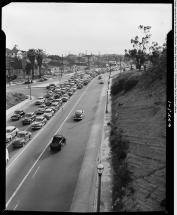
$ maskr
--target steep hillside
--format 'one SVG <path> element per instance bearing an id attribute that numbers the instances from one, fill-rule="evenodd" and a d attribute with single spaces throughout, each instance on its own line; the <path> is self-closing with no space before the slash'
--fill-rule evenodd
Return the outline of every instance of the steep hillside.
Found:
<path id="1" fill-rule="evenodd" d="M 166 184 L 166 106 L 166 84 L 165 75 L 160 76 L 151 71 L 144 73 L 137 71 L 132 71 L 121 74 L 113 80 L 112 91 L 112 130 L 110 140 L 112 152 L 112 160 L 114 172 L 113 205 L 113 211 L 159 211 L 164 210 L 166 192 L 165 188 Z"/>

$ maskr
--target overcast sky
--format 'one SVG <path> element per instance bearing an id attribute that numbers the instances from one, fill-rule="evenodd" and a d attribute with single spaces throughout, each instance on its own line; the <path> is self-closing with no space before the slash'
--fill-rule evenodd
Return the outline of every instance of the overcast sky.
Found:
<path id="1" fill-rule="evenodd" d="M 112 53 L 123 54 L 125 49 L 131 48 L 130 40 L 139 34 L 140 30 L 138 28 L 139 24 L 152 26 L 151 33 L 152 33 L 152 37 L 151 41 L 157 41 L 161 46 L 165 41 L 166 35 L 172 28 L 172 4 L 121 4 L 116 3 L 112 4 L 102 3 L 34 3 L 11 3 L 2 9 L 2 28 L 6 35 L 6 47 L 12 49 L 15 44 L 17 44 L 19 49 L 26 51 L 31 48 L 39 48 L 45 50 L 47 54 L 59 54 L 57 55 L 72 53 L 77 54 L 80 52 L 84 52 L 97 54 Z"/>

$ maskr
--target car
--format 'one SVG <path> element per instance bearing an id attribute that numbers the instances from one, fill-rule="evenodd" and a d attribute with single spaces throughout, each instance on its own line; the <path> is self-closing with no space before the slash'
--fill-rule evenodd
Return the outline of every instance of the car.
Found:
<path id="1" fill-rule="evenodd" d="M 9 159 L 9 153 L 7 147 L 6 148 L 6 165 L 8 163 Z"/>
<path id="2" fill-rule="evenodd" d="M 104 82 L 102 81 L 100 81 L 99 84 L 104 84 Z"/>
<path id="3" fill-rule="evenodd" d="M 73 92 L 75 92 L 77 89 L 77 87 L 72 87 Z"/>
<path id="4" fill-rule="evenodd" d="M 44 103 L 38 106 L 41 108 L 47 108 L 46 104 Z"/>
<path id="5" fill-rule="evenodd" d="M 82 84 L 78 84 L 77 87 L 77 89 L 80 89 L 84 86 Z"/>
<path id="6" fill-rule="evenodd" d="M 47 106 L 50 106 L 52 102 L 51 101 L 47 99 L 45 102 L 46 107 Z"/>
<path id="7" fill-rule="evenodd" d="M 38 81 L 38 82 L 42 82 L 48 80 L 47 78 L 43 77 L 41 77 Z"/>
<path id="8" fill-rule="evenodd" d="M 52 115 L 53 117 L 54 113 L 54 112 L 51 108 L 47 108 L 44 113 L 44 114 L 49 113 L 53 114 Z"/>
<path id="9" fill-rule="evenodd" d="M 62 102 L 67 102 L 69 98 L 67 95 L 64 95 L 62 98 Z"/>
<path id="10" fill-rule="evenodd" d="M 35 105 L 40 105 L 44 103 L 44 101 L 39 99 L 39 101 L 38 99 L 35 103 Z"/>
<path id="11" fill-rule="evenodd" d="M 61 91 L 61 89 L 60 88 L 56 88 L 54 91 L 54 93 L 60 93 Z"/>
<path id="12" fill-rule="evenodd" d="M 56 88 L 56 85 L 52 83 L 53 84 L 49 84 L 46 88 L 47 89 L 52 89 Z"/>
<path id="13" fill-rule="evenodd" d="M 73 118 L 75 121 L 80 120 L 82 120 L 83 119 L 85 115 L 83 110 L 81 108 L 80 110 L 76 110 Z"/>
<path id="14" fill-rule="evenodd" d="M 12 140 L 12 145 L 14 148 L 18 148 L 23 147 L 25 143 L 26 143 L 31 139 L 32 135 L 32 133 L 28 131 L 19 131 L 17 134 L 17 135 L 13 141 Z"/>
<path id="15" fill-rule="evenodd" d="M 50 107 L 55 113 L 59 108 L 57 106 L 50 106 Z"/>
<path id="16" fill-rule="evenodd" d="M 51 117 L 52 119 L 52 114 L 50 113 L 44 113 L 43 117 L 44 116 L 48 121 Z"/>
<path id="17" fill-rule="evenodd" d="M 69 90 L 71 91 L 68 91 L 68 95 L 71 96 L 73 95 L 73 91 Z"/>
<path id="18" fill-rule="evenodd" d="M 44 96 L 46 99 L 51 97 L 53 94 L 54 93 L 48 93 L 45 95 Z"/>
<path id="19" fill-rule="evenodd" d="M 57 93 L 54 95 L 54 99 L 57 99 L 61 97 L 61 93 Z"/>
<path id="20" fill-rule="evenodd" d="M 34 112 L 28 112 L 30 113 L 26 113 L 24 119 L 22 120 L 22 124 L 25 125 L 29 124 L 35 120 L 36 116 Z"/>
<path id="21" fill-rule="evenodd" d="M 37 116 L 35 120 L 31 125 L 31 129 L 33 130 L 42 128 L 45 124 L 46 124 L 47 120 L 44 116 Z"/>
<path id="22" fill-rule="evenodd" d="M 57 102 L 51 102 L 53 103 L 50 105 L 55 106 L 58 108 L 61 106 L 61 103 Z"/>
<path id="23" fill-rule="evenodd" d="M 23 110 L 18 110 L 14 111 L 14 113 L 11 117 L 12 122 L 13 121 L 18 120 L 23 117 L 24 117 L 25 113 Z"/>
<path id="24" fill-rule="evenodd" d="M 58 134 L 54 135 L 54 136 L 50 144 L 50 149 L 53 151 L 58 151 L 62 149 L 60 148 L 66 144 L 66 139 L 63 135 L 59 135 Z"/>
<path id="25" fill-rule="evenodd" d="M 19 130 L 19 129 L 14 126 L 10 126 L 6 127 L 6 143 L 11 141 L 17 134 Z"/>
<path id="26" fill-rule="evenodd" d="M 53 109 L 49 108 L 47 109 L 46 109 L 43 116 L 48 120 L 54 115 L 54 113 Z"/>
<path id="27" fill-rule="evenodd" d="M 46 100 L 48 100 L 52 102 L 54 100 L 53 96 L 50 97 Z"/>
<path id="28" fill-rule="evenodd" d="M 62 99 L 60 98 L 56 98 L 58 99 L 54 99 L 53 102 L 57 102 L 61 104 L 60 105 L 62 104 Z"/>
<path id="29" fill-rule="evenodd" d="M 45 109 L 46 108 L 38 108 L 35 112 L 36 115 L 42 115 L 44 113 Z"/>
<path id="30" fill-rule="evenodd" d="M 45 98 L 41 96 L 37 98 L 38 100 L 45 101 Z"/>
<path id="31" fill-rule="evenodd" d="M 25 84 L 30 84 L 34 82 L 32 80 L 28 80 L 23 83 Z"/>

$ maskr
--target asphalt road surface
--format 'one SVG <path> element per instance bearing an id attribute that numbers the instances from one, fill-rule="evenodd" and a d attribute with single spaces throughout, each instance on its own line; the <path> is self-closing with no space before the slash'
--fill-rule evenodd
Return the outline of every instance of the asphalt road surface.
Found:
<path id="1" fill-rule="evenodd" d="M 99 84 L 99 80 L 96 78 L 85 87 L 80 90 L 68 101 L 63 110 L 61 109 L 56 113 L 52 119 L 48 121 L 46 125 L 38 132 L 32 140 L 15 154 L 9 162 L 6 169 L 6 209 L 9 210 L 42 211 L 69 211 L 82 162 L 84 156 L 85 150 L 95 118 L 98 117 L 100 122 L 102 123 L 105 110 L 106 88 L 108 75 L 103 75 L 105 78 L 105 84 Z M 67 143 L 60 152 L 53 153 L 50 151 L 49 144 L 51 139 L 56 132 L 62 134 L 67 138 Z M 84 109 L 86 115 L 84 119 L 78 122 L 74 122 L 72 117 L 76 109 Z M 100 142 L 102 133 L 100 128 L 98 136 Z M 100 113 L 96 116 L 96 110 L 101 106 Z M 103 98 L 100 103 L 101 96 Z"/>

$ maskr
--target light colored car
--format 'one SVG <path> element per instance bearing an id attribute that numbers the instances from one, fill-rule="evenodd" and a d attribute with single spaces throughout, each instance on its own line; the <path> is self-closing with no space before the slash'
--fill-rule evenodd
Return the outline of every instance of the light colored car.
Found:
<path id="1" fill-rule="evenodd" d="M 84 110 L 80 109 L 82 110 L 76 110 L 73 118 L 75 121 L 78 120 L 82 120 L 84 118 L 85 114 L 84 115 Z"/>
<path id="2" fill-rule="evenodd" d="M 31 125 L 31 129 L 35 130 L 36 129 L 40 129 L 41 128 L 46 124 L 47 120 L 44 116 L 38 116 L 38 118 L 37 116 L 35 120 Z"/>
<path id="3" fill-rule="evenodd" d="M 12 140 L 17 134 L 19 130 L 19 129 L 14 126 L 10 126 L 6 127 L 6 143 Z"/>
<path id="4" fill-rule="evenodd" d="M 39 99 L 35 102 L 35 105 L 39 105 L 43 104 L 45 100 Z"/>
<path id="5" fill-rule="evenodd" d="M 58 108 L 62 105 L 58 102 L 52 102 L 51 106 L 56 106 Z"/>
<path id="6" fill-rule="evenodd" d="M 63 95 L 62 100 L 62 102 L 67 102 L 69 98 L 67 95 Z"/>
<path id="7" fill-rule="evenodd" d="M 50 108 L 47 108 L 44 113 L 44 114 L 48 114 L 49 113 L 53 115 L 54 115 L 54 111 Z"/>
<path id="8" fill-rule="evenodd" d="M 26 143 L 31 139 L 32 135 L 32 133 L 28 131 L 19 131 L 17 135 L 13 141 L 12 140 L 12 144 L 14 148 L 18 148 L 23 147 L 25 143 Z"/>

